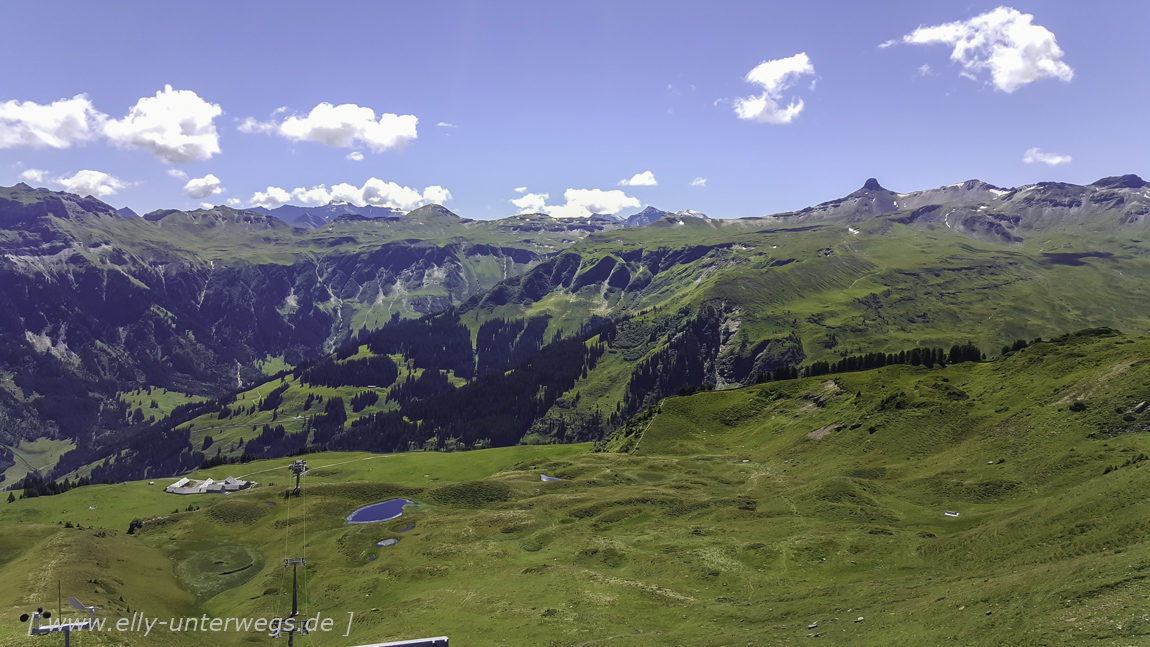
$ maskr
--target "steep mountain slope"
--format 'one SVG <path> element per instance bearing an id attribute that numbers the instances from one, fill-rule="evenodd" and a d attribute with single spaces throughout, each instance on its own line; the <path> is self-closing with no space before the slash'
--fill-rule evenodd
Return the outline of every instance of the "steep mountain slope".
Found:
<path id="1" fill-rule="evenodd" d="M 99 200 L 20 185 L 0 190 L 0 414 L 4 433 L 33 438 L 40 435 L 78 437 L 117 427 L 124 412 L 109 399 L 114 393 L 152 385 L 193 393 L 216 394 L 262 377 L 256 363 L 271 355 L 295 363 L 330 351 L 357 330 L 447 309 L 534 265 L 555 249 L 615 224 L 536 217 L 530 222 L 480 222 L 463 219 L 438 206 L 423 207 L 390 221 L 344 216 L 314 231 L 295 228 L 274 217 L 222 207 L 188 212 L 158 211 L 141 218 L 124 217 Z M 0 444 L 15 444 L 16 439 L 5 437 Z"/>

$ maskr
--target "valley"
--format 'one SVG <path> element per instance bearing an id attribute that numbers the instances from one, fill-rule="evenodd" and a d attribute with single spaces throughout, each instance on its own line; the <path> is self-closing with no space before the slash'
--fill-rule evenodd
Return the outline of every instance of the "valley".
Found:
<path id="1" fill-rule="evenodd" d="M 1150 267 L 1145 232 L 1150 190 L 1138 176 L 1120 176 L 1081 186 L 1047 183 L 1010 190 L 975 181 L 905 195 L 870 180 L 855 193 L 799 212 L 727 221 L 668 211 L 642 227 L 604 219 L 566 220 L 540 215 L 470 222 L 434 205 L 384 219 L 345 214 L 316 229 L 294 228 L 271 216 L 225 208 L 190 213 L 163 211 L 128 220 L 96 200 L 19 187 L 9 190 L 5 354 L 8 387 L 0 390 L 10 443 L 41 438 L 72 439 L 81 450 L 63 458 L 50 476 L 97 474 L 98 478 L 140 478 L 155 470 L 190 469 L 208 460 L 239 459 L 246 441 L 262 436 L 251 457 L 316 448 L 391 451 L 598 440 L 647 407 L 685 386 L 729 387 L 749 384 L 778 370 L 853 356 L 972 343 L 991 357 L 1018 339 L 1047 338 L 1090 325 L 1133 332 L 1150 330 Z M 394 367 L 363 381 L 303 385 L 303 371 L 318 361 L 336 373 L 376 355 Z M 155 409 L 122 394 L 158 389 L 183 395 L 189 407 Z M 284 402 L 263 407 L 263 393 L 278 389 Z M 465 419 L 443 419 L 443 411 L 469 411 Z M 161 434 L 164 458 L 151 450 Z M 479 402 L 503 404 L 485 412 Z"/>

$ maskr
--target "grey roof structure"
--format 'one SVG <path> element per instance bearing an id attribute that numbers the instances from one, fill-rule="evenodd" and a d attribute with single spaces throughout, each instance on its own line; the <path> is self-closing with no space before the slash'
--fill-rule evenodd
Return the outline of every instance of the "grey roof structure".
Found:
<path id="1" fill-rule="evenodd" d="M 215 481 L 211 478 L 201 481 L 193 481 L 185 477 L 165 488 L 165 492 L 181 495 L 212 493 L 227 493 L 250 488 L 255 482 L 240 480 L 230 476 L 222 481 Z"/>

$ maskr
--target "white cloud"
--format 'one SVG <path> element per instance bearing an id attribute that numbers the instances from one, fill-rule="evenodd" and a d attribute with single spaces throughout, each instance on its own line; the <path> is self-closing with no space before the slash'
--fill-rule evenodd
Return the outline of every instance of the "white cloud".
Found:
<path id="1" fill-rule="evenodd" d="M 196 199 L 200 199 L 223 192 L 225 190 L 220 186 L 221 180 L 212 174 L 208 174 L 201 178 L 192 179 L 185 184 L 184 189 L 185 193 L 189 198 Z"/>
<path id="2" fill-rule="evenodd" d="M 273 134 L 277 131 L 278 127 L 275 122 L 261 122 L 253 118 L 249 117 L 242 120 L 237 128 L 241 132 L 250 134 L 254 133 Z M 283 110 L 282 108 L 277 110 L 275 114 Z"/>
<path id="3" fill-rule="evenodd" d="M 646 172 L 636 174 L 629 179 L 622 180 L 617 184 L 620 186 L 656 186 L 657 182 L 652 172 L 650 171 L 644 171 Z"/>
<path id="4" fill-rule="evenodd" d="M 326 185 L 319 185 L 306 190 L 302 188 L 295 189 L 291 194 L 294 199 L 305 204 L 318 205 L 325 205 L 332 201 L 332 196 L 326 189 Z"/>
<path id="5" fill-rule="evenodd" d="M 64 191 L 81 195 L 92 195 L 101 198 L 113 195 L 130 185 L 117 178 L 106 173 L 92 170 L 82 170 L 69 177 L 62 176 L 50 181 L 60 186 Z"/>
<path id="6" fill-rule="evenodd" d="M 614 214 L 625 208 L 642 206 L 640 201 L 619 190 L 604 191 L 597 189 L 569 189 L 563 194 L 567 204 L 559 205 L 545 205 L 550 194 L 527 194 L 520 198 L 511 200 L 512 204 L 520 208 L 519 213 L 546 213 L 557 218 L 589 217 L 595 214 Z"/>
<path id="7" fill-rule="evenodd" d="M 361 152 L 357 151 L 353 151 L 346 156 L 347 161 L 348 160 L 357 162 L 365 160 L 365 156 Z"/>
<path id="8" fill-rule="evenodd" d="M 46 180 L 48 176 L 48 171 L 31 168 L 20 173 L 18 179 L 24 182 L 28 182 L 42 185 Z"/>
<path id="9" fill-rule="evenodd" d="M 785 108 L 780 106 L 783 92 L 793 86 L 797 79 L 806 75 L 813 75 L 815 71 L 808 56 L 803 52 L 790 57 L 762 62 L 746 75 L 745 80 L 760 85 L 764 91 L 760 95 L 736 99 L 734 103 L 735 111 L 739 118 L 773 124 L 789 124 L 802 111 L 804 104 L 801 99 L 792 99 Z"/>
<path id="10" fill-rule="evenodd" d="M 549 197 L 549 194 L 543 193 L 539 194 L 535 193 L 529 193 L 519 198 L 509 201 L 514 205 L 519 208 L 518 214 L 537 213 L 545 213 L 546 205 L 546 201 Z"/>
<path id="11" fill-rule="evenodd" d="M 173 90 L 171 85 L 167 85 L 153 97 L 142 97 L 123 119 L 107 121 L 103 132 L 116 146 L 143 148 L 166 162 L 181 163 L 206 160 L 220 152 L 219 139 L 213 120 L 222 114 L 221 106 L 204 101 L 195 92 L 187 90 Z"/>
<path id="12" fill-rule="evenodd" d="M 514 191 L 521 194 L 526 192 L 528 187 L 524 186 L 522 187 L 518 187 L 514 189 Z"/>
<path id="13" fill-rule="evenodd" d="M 438 122 L 437 125 L 439 127 L 452 128 L 456 128 L 458 127 L 454 124 L 447 122 Z"/>
<path id="14" fill-rule="evenodd" d="M 207 202 L 201 202 L 200 207 L 202 209 L 206 210 L 214 208 L 215 205 L 212 204 Z"/>
<path id="15" fill-rule="evenodd" d="M 276 207 L 287 203 L 292 200 L 292 193 L 288 192 L 281 188 L 269 186 L 265 192 L 256 192 L 252 197 L 250 201 L 252 205 L 267 207 Z"/>
<path id="16" fill-rule="evenodd" d="M 373 109 L 352 104 L 334 105 L 323 101 L 304 116 L 290 116 L 278 123 L 274 121 L 262 122 L 249 118 L 242 121 L 239 127 L 240 132 L 277 134 L 293 141 L 314 141 L 333 147 L 347 148 L 359 145 L 368 146 L 374 153 L 390 149 L 402 149 L 408 142 L 417 138 L 418 118 L 412 115 L 381 114 L 377 120 Z"/>
<path id="17" fill-rule="evenodd" d="M 567 201 L 566 205 L 548 207 L 548 213 L 555 217 L 588 217 L 594 214 L 614 214 L 626 207 L 641 207 L 640 201 L 618 190 L 603 191 L 598 189 L 569 189 L 563 194 Z"/>
<path id="18" fill-rule="evenodd" d="M 277 187 L 268 187 L 266 191 L 255 193 L 249 203 L 255 205 L 273 207 L 292 202 L 320 205 L 336 202 L 346 202 L 360 207 L 369 205 L 407 211 L 429 203 L 443 203 L 453 198 L 448 190 L 438 185 L 428 186 L 421 192 L 414 188 L 401 186 L 393 182 L 386 182 L 374 177 L 369 179 L 360 187 L 346 183 L 341 183 L 328 188 L 322 184 L 309 189 L 299 188 L 290 191 Z"/>
<path id="19" fill-rule="evenodd" d="M 69 99 L 63 99 L 44 105 L 29 101 L 21 102 L 11 100 L 0 104 L 0 149 L 22 147 L 67 149 L 74 143 L 87 141 L 98 138 L 102 133 L 107 116 L 94 109 L 86 94 L 81 94 Z"/>
<path id="20" fill-rule="evenodd" d="M 689 183 L 689 186 L 696 187 L 705 187 L 707 182 L 707 178 L 697 177 Z"/>
<path id="21" fill-rule="evenodd" d="M 226 200 L 226 204 L 231 207 L 236 208 L 240 208 L 243 203 L 241 199 L 235 198 L 230 198 Z"/>
<path id="22" fill-rule="evenodd" d="M 917 72 L 917 76 L 925 77 L 934 75 L 934 72 L 929 64 L 923 64 L 918 68 Z"/>
<path id="23" fill-rule="evenodd" d="M 999 7 L 968 20 L 927 27 L 920 27 L 901 39 L 902 43 L 927 45 L 938 44 L 953 46 L 950 58 L 963 66 L 964 75 L 973 78 L 983 70 L 989 70 L 993 84 L 1000 90 L 1010 93 L 1029 83 L 1044 78 L 1057 78 L 1067 83 L 1074 77 L 1073 69 L 1061 60 L 1065 52 L 1057 45 L 1055 35 L 1047 29 L 1033 23 L 1033 16 L 1009 7 Z M 898 41 L 888 41 L 879 47 L 889 46 Z"/>
<path id="24" fill-rule="evenodd" d="M 423 201 L 428 204 L 442 204 L 447 201 L 451 200 L 452 196 L 448 190 L 438 185 L 426 187 L 423 192 Z"/>
<path id="25" fill-rule="evenodd" d="M 387 182 L 371 177 L 360 190 L 360 195 L 347 200 L 359 206 L 368 205 L 407 210 L 412 209 L 423 204 L 423 195 L 414 188 L 401 186 L 393 182 Z"/>
<path id="26" fill-rule="evenodd" d="M 168 175 L 174 178 L 187 181 L 189 177 L 187 173 L 181 170 L 177 169 L 169 169 L 167 172 Z"/>
<path id="27" fill-rule="evenodd" d="M 31 168 L 20 173 L 18 177 L 21 181 L 29 182 L 41 185 L 52 185 L 58 187 L 66 192 L 82 195 L 92 195 L 102 198 L 116 194 L 120 190 L 134 186 L 134 184 L 125 182 L 107 173 L 91 170 L 82 170 L 70 176 L 49 177 L 49 171 Z"/>
<path id="28" fill-rule="evenodd" d="M 1053 166 L 1071 162 L 1073 157 L 1067 155 L 1063 155 L 1043 152 L 1038 148 L 1031 148 L 1026 151 L 1023 158 L 1024 163 L 1041 163 Z"/>

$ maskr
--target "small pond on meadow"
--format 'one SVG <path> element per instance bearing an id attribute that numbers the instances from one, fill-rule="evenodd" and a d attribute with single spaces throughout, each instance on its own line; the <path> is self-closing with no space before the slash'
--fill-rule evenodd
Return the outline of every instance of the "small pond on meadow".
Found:
<path id="1" fill-rule="evenodd" d="M 346 521 L 353 524 L 370 523 L 390 520 L 400 516 L 403 511 L 403 507 L 407 505 L 416 505 L 416 502 L 406 499 L 398 498 L 362 507 L 356 510 L 346 517 Z"/>

